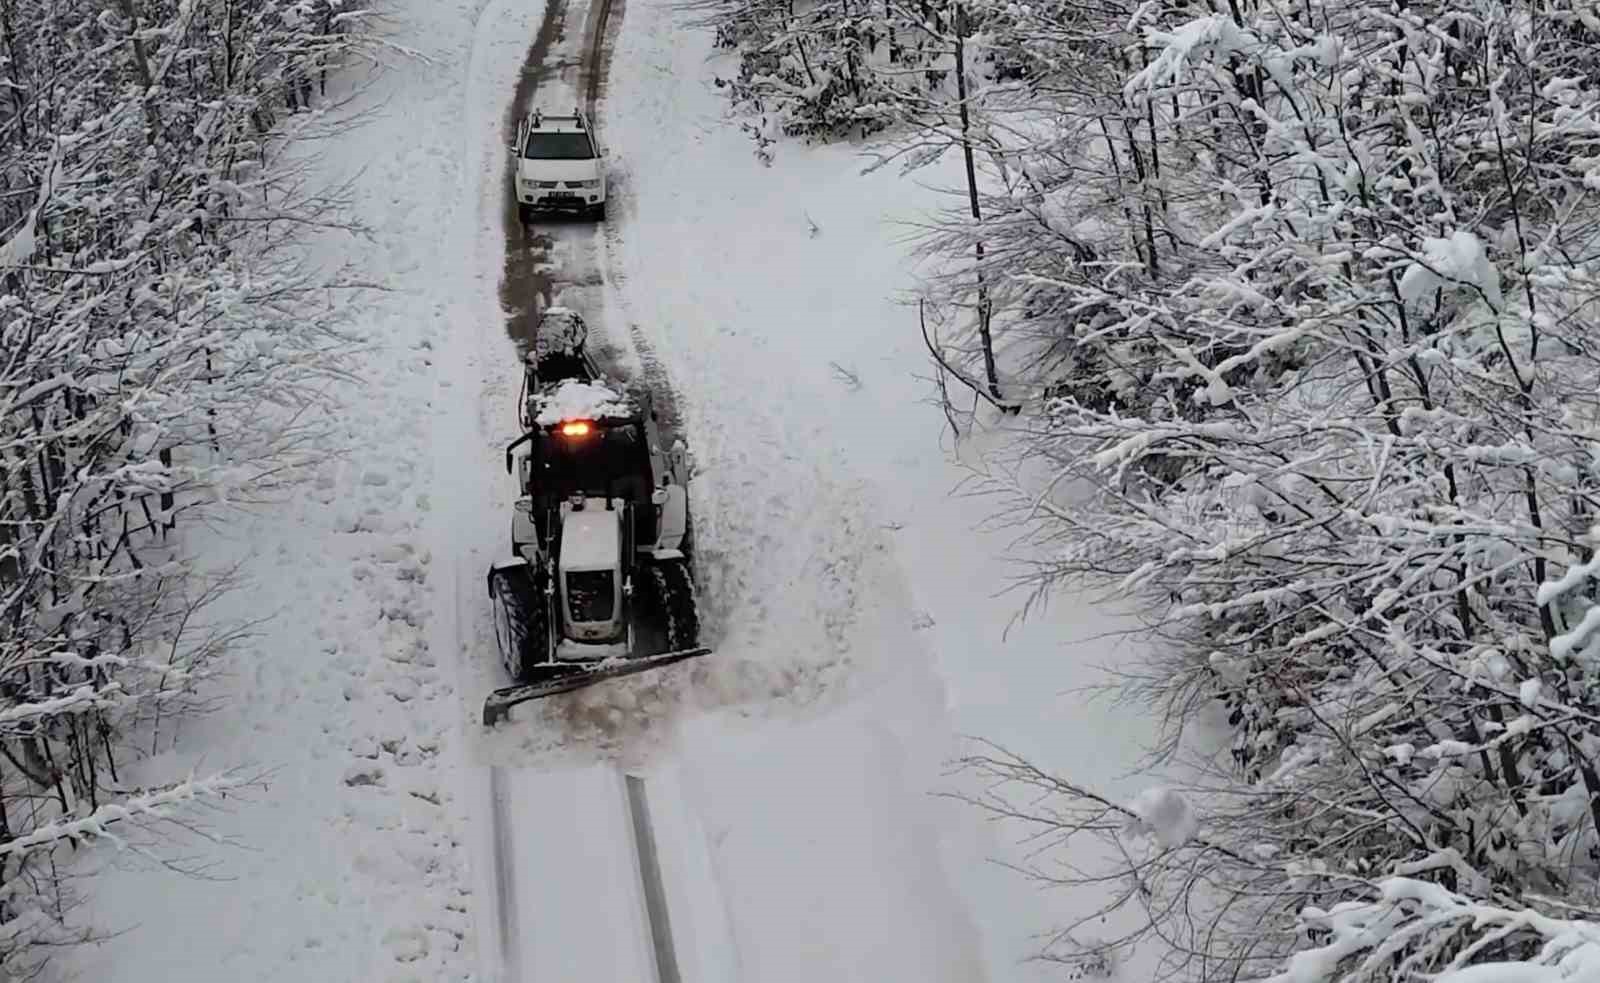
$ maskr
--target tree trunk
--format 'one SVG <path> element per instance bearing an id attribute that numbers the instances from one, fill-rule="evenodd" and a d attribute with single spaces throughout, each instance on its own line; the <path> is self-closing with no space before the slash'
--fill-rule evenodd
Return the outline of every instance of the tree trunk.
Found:
<path id="1" fill-rule="evenodd" d="M 975 221 L 981 223 L 982 218 L 975 173 L 974 153 L 969 133 L 970 123 L 964 42 L 968 24 L 965 7 L 957 5 L 955 21 L 955 52 L 961 139 L 971 216 Z M 991 305 L 984 272 L 982 268 L 985 254 L 982 236 L 974 240 L 978 301 L 978 327 L 987 383 L 992 397 L 1009 412 L 1016 413 L 1020 407 L 1005 402 L 998 384 L 991 329 Z"/>
<path id="2" fill-rule="evenodd" d="M 4 34 L 7 55 L 10 62 L 7 73 L 8 79 L 12 84 L 8 86 L 17 124 L 18 147 L 26 147 L 29 139 L 26 110 L 26 102 L 23 93 L 22 80 L 27 75 L 17 43 L 12 0 L 0 0 L 0 29 Z"/>
<path id="3" fill-rule="evenodd" d="M 136 76 L 142 87 L 141 103 L 146 117 L 148 143 L 154 144 L 159 130 L 159 118 L 153 99 L 154 80 L 143 40 L 139 36 L 140 24 L 133 0 L 111 0 L 115 7 L 129 22 L 129 42 L 132 53 Z"/>

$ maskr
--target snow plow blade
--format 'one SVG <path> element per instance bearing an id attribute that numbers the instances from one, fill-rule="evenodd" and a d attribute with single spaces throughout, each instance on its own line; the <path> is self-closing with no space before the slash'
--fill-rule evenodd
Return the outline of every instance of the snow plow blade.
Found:
<path id="1" fill-rule="evenodd" d="M 708 654 L 712 651 L 707 647 L 697 647 L 634 658 L 619 658 L 598 663 L 546 663 L 535 666 L 536 673 L 544 678 L 495 690 L 484 702 L 483 724 L 489 728 L 506 718 L 511 707 L 538 699 L 574 691 L 607 680 L 635 674 Z"/>

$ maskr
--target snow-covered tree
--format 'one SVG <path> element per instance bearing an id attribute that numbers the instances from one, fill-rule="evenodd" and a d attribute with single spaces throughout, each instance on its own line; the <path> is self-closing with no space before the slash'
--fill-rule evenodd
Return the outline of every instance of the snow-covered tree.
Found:
<path id="1" fill-rule="evenodd" d="M 192 707 L 208 663 L 242 627 L 211 624 L 203 612 L 225 583 L 200 578 L 186 555 L 184 530 L 216 507 L 248 502 L 292 478 L 338 338 L 327 275 L 301 266 L 287 248 L 306 227 L 342 222 L 337 197 L 310 192 L 275 152 L 301 128 L 295 114 L 320 96 L 325 71 L 366 45 L 335 0 L 0 0 L 5 97 L 0 99 L 0 482 L 0 975 L 22 976 L 38 962 L 31 941 L 62 942 L 61 906 L 47 861 L 58 846 L 108 834 L 111 821 L 135 825 L 230 784 L 205 779 L 169 790 L 126 790 L 117 770 L 139 742 L 159 741 L 161 721 Z"/>
<path id="2" fill-rule="evenodd" d="M 781 136 L 829 139 L 868 137 L 898 123 L 909 106 L 954 97 L 954 25 L 960 17 L 965 37 L 978 29 L 979 5 L 941 0 L 803 0 L 778 4 L 762 0 L 688 0 L 684 5 L 700 14 L 702 23 L 716 29 L 721 45 L 739 52 L 739 70 L 735 78 L 718 81 L 728 88 L 735 104 L 751 111 L 761 122 L 752 127 L 764 143 Z"/>
<path id="3" fill-rule="evenodd" d="M 935 54 L 922 74 L 927 85 L 903 88 L 892 101 L 873 107 L 874 114 L 893 123 L 879 158 L 869 171 L 897 161 L 906 175 L 933 163 L 952 151 L 959 153 L 963 168 L 963 185 L 952 193 L 963 205 L 951 210 L 950 223 L 967 248 L 957 251 L 947 245 L 941 291 L 931 291 L 942 320 L 954 309 L 961 322 L 953 347 L 927 330 L 925 301 L 920 310 L 924 338 L 942 374 L 953 375 L 981 397 L 1008 411 L 1017 408 L 1001 390 L 992 329 L 994 308 L 986 246 L 979 158 L 985 155 L 990 163 L 1003 162 L 1005 146 L 990 127 L 989 99 L 996 80 L 982 71 L 995 63 L 981 55 L 995 51 L 994 38 L 980 35 L 981 14 L 972 4 L 959 0 L 902 12 L 914 23 L 925 50 Z"/>
<path id="4" fill-rule="evenodd" d="M 734 79 L 717 79 L 751 118 L 743 124 L 756 139 L 759 157 L 770 162 L 774 143 L 783 137 L 866 140 L 872 169 L 893 165 L 910 174 L 954 153 L 963 159 L 964 181 L 952 190 L 948 221 L 928 231 L 928 251 L 939 258 L 940 273 L 927 292 L 931 325 L 923 328 L 943 374 L 955 376 L 991 403 L 1013 410 L 1017 402 L 1003 392 L 991 326 L 997 316 L 1008 319 L 1005 300 L 1016 291 L 1003 274 L 1009 261 L 992 255 L 986 244 L 996 217 L 1006 226 L 1011 202 L 996 200 L 992 185 L 1034 175 L 1038 168 L 1013 173 L 1025 142 L 1062 140 L 1039 134 L 1050 122 L 1039 93 L 1057 90 L 1063 77 L 1081 69 L 1083 51 L 1104 45 L 1106 30 L 1122 29 L 1108 11 L 1050 2 L 1035 6 L 979 0 L 889 0 L 865 4 L 847 0 L 775 4 L 737 0 L 690 0 L 684 5 L 701 14 L 701 23 L 716 28 L 723 45 L 739 51 L 739 71 Z"/>
<path id="5" fill-rule="evenodd" d="M 1375 983 L 1419 979 L 1468 983 L 1588 979 L 1600 965 L 1600 911 L 1565 898 L 1526 892 L 1495 895 L 1452 890 L 1438 883 L 1436 869 L 1460 863 L 1460 858 L 1441 856 L 1377 878 L 1287 855 L 1254 834 L 1266 825 L 1242 806 L 1231 816 L 1216 808 L 1202 813 L 1191 796 L 1170 788 L 1150 787 L 1129 802 L 1118 802 L 1041 771 L 1015 755 L 988 746 L 963 762 L 985 780 L 983 797 L 972 800 L 1032 843 L 1049 843 L 1029 871 L 1043 888 L 1122 882 L 1121 891 L 1103 909 L 1090 909 L 1055 935 L 1040 958 L 1064 967 L 1068 979 L 1220 979 L 1294 983 Z"/>
<path id="6" fill-rule="evenodd" d="M 1423 974 L 1437 983 L 1481 983 L 1486 980 L 1521 981 L 1554 981 L 1586 979 L 1600 974 L 1600 922 L 1570 917 L 1570 913 L 1547 914 L 1534 909 L 1485 904 L 1427 882 L 1396 876 L 1370 886 L 1362 898 L 1342 902 L 1328 910 L 1311 909 L 1301 912 L 1301 929 L 1312 942 L 1290 959 L 1283 971 L 1270 977 L 1270 983 L 1364 983 L 1368 981 L 1402 979 Z"/>
<path id="7" fill-rule="evenodd" d="M 1512 909 L 1529 893 L 1558 898 L 1590 915 L 1600 906 L 1600 721 L 1595 492 L 1600 456 L 1599 280 L 1600 212 L 1600 20 L 1582 3 L 1340 3 L 1144 4 L 1125 13 L 1136 42 L 1106 56 L 1123 74 L 1119 92 L 1085 84 L 1060 98 L 1057 112 L 1080 152 L 1021 153 L 1008 221 L 1050 227 L 1031 247 L 984 222 L 991 258 L 988 280 L 1014 283 L 1011 327 L 1037 346 L 1040 402 L 1022 451 L 1078 496 L 1051 501 L 1008 471 L 994 479 L 1043 522 L 1035 586 L 1046 592 L 1070 586 L 1142 598 L 1171 659 L 1147 683 L 1178 719 L 1213 697 L 1231 709 L 1237 769 L 1191 796 L 1212 834 L 1203 865 L 1176 854 L 1141 859 L 1131 902 L 1145 906 L 1153 933 L 1178 932 L 1192 978 L 1255 978 L 1306 942 L 1295 917 L 1307 905 L 1329 910 L 1387 876 L 1427 877 L 1446 889 Z"/>

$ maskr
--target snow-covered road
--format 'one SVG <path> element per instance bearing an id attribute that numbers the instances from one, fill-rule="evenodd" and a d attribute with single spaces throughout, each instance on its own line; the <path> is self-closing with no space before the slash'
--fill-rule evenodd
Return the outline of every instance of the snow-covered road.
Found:
<path id="1" fill-rule="evenodd" d="M 514 214 L 504 150 L 517 118 L 536 96 L 570 106 L 600 87 L 588 77 L 603 49 L 605 10 L 582 5 L 553 2 L 534 12 L 502 0 L 491 0 L 479 15 L 472 56 L 466 64 L 463 175 L 457 221 L 444 260 L 455 260 L 454 338 L 443 356 L 435 426 L 441 543 L 451 574 L 440 586 L 433 635 L 455 654 L 460 727 L 467 736 L 467 765 L 461 777 L 475 835 L 471 837 L 481 975 L 492 980 L 655 979 L 634 843 L 620 771 L 605 761 L 539 762 L 516 746 L 527 734 L 504 734 L 498 745 L 478 733 L 483 696 L 504 681 L 489 631 L 481 571 L 501 552 L 514 488 L 496 466 L 500 448 L 516 437 L 514 401 L 520 377 L 519 346 L 541 310 L 559 298 L 589 315 L 596 339 L 606 339 L 601 309 L 600 239 L 588 222 L 550 224 L 527 236 Z"/>
<path id="2" fill-rule="evenodd" d="M 699 968 L 683 977 L 703 980 L 720 959 L 737 980 L 878 980 L 907 973 L 929 981 L 982 979 L 977 935 L 945 873 L 939 834 L 925 795 L 949 732 L 940 730 L 942 704 L 888 540 L 866 488 L 834 454 L 826 417 L 804 411 L 816 395 L 791 378 L 737 378 L 744 356 L 737 297 L 703 262 L 729 246 L 735 216 L 702 215 L 691 235 L 676 213 L 651 236 L 640 225 L 658 191 L 628 166 L 631 153 L 694 121 L 653 97 L 635 35 L 657 52 L 673 26 L 664 6 L 636 3 L 628 14 L 579 0 L 549 0 L 528 55 L 505 127 L 534 105 L 557 107 L 588 101 L 603 143 L 614 148 L 612 212 L 604 227 L 569 221 L 542 222 L 527 236 L 508 212 L 502 166 L 487 165 L 476 225 L 505 237 L 500 295 L 512 340 L 550 303 L 573 307 L 589 321 L 602 366 L 651 381 L 694 446 L 704 475 L 692 487 L 710 658 L 519 708 L 510 723 L 477 742 L 489 832 L 478 836 L 478 868 L 494 871 L 495 927 L 509 979 L 639 978 L 652 957 L 637 852 L 621 835 L 630 827 L 618 768 L 634 769 L 670 821 L 658 840 L 676 949 Z M 442 462 L 438 474 L 463 476 L 452 496 L 449 527 L 466 549 L 455 589 L 464 720 L 499 678 L 480 572 L 500 547 L 511 488 L 489 496 L 465 483 L 486 469 Z M 439 399 L 455 417 L 436 438 L 442 449 L 477 446 L 485 460 L 512 437 L 515 350 L 476 318 L 454 378 L 478 399 Z M 633 54 L 608 85 L 610 36 Z M 681 277 L 698 282 L 692 292 L 663 285 Z M 498 131 L 483 146 L 505 145 Z"/>

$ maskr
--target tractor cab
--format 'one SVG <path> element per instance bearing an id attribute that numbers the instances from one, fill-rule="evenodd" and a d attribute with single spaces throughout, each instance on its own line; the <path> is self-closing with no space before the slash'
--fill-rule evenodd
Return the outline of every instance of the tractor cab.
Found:
<path id="1" fill-rule="evenodd" d="M 540 544 L 550 541 L 549 520 L 558 516 L 565 502 L 596 500 L 606 508 L 622 508 L 631 518 L 630 540 L 637 544 L 656 544 L 658 537 L 657 485 L 664 477 L 659 441 L 647 406 L 603 383 L 567 380 L 542 386 L 528 401 L 529 431 L 507 449 L 507 470 L 511 471 L 516 457 L 520 487 L 528 500 Z M 518 456 L 514 452 L 525 443 L 528 451 Z"/>
<path id="2" fill-rule="evenodd" d="M 534 431 L 524 484 L 536 498 L 552 503 L 579 497 L 595 497 L 607 500 L 620 498 L 630 503 L 643 503 L 649 499 L 650 462 L 642 422 L 635 420 L 604 419 L 600 420 L 570 419 Z"/>
<path id="3" fill-rule="evenodd" d="M 514 685 L 496 690 L 484 703 L 484 722 L 493 725 L 512 705 L 709 653 L 701 644 L 691 568 L 692 551 L 687 499 L 688 449 L 677 439 L 666 449 L 647 391 L 629 392 L 596 375 L 539 383 L 535 375 L 520 409 L 524 433 L 506 448 L 506 471 L 518 477 L 518 492 L 511 519 L 511 559 L 492 564 L 486 581 L 494 612 L 496 641 Z M 548 346 L 545 355 L 556 354 L 560 346 Z"/>

